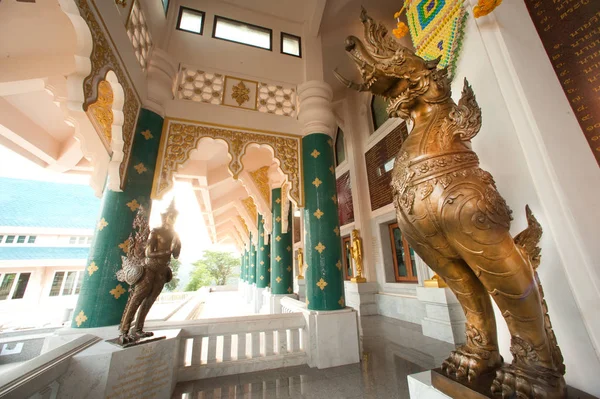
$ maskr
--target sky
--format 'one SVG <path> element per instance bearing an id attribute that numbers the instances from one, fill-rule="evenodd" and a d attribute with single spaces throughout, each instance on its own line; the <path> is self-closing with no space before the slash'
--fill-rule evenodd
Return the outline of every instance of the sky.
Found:
<path id="1" fill-rule="evenodd" d="M 180 259 L 183 264 L 194 262 L 200 258 L 205 249 L 233 252 L 239 255 L 234 245 L 213 245 L 210 241 L 204 221 L 192 187 L 189 183 L 181 182 L 176 182 L 171 193 L 167 194 L 162 201 L 153 201 L 152 210 L 150 218 L 150 227 L 157 227 L 160 223 L 160 213 L 166 209 L 175 195 L 175 205 L 179 212 L 179 216 L 174 227 L 182 240 L 182 248 Z M 82 174 L 72 174 L 60 173 L 45 169 L 14 152 L 0 145 L 0 177 L 6 177 L 77 184 L 88 184 L 90 176 Z"/>

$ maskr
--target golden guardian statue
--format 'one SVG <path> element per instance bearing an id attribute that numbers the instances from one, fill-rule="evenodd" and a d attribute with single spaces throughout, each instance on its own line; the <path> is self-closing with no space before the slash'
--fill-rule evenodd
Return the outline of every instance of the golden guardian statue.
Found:
<path id="1" fill-rule="evenodd" d="M 363 83 L 355 83 L 335 73 L 339 80 L 350 88 L 373 93 L 389 100 L 388 116 L 413 120 L 414 127 L 402 146 L 394 164 L 392 187 L 398 223 L 403 235 L 418 254 L 447 284 L 457 297 L 466 316 L 466 344 L 453 351 L 441 368 L 453 378 L 474 381 L 484 374 L 495 372 L 490 392 L 506 397 L 533 398 L 564 398 L 566 394 L 563 358 L 552 329 L 541 285 L 536 270 L 540 263 L 540 249 L 537 245 L 543 230 L 527 207 L 528 228 L 513 238 L 510 234 L 511 211 L 497 190 L 491 174 L 480 168 L 478 156 L 471 148 L 471 141 L 479 131 L 482 123 L 481 112 L 471 88 L 466 81 L 459 104 L 453 102 L 446 69 L 437 69 L 438 60 L 425 61 L 393 39 L 382 24 L 376 23 L 363 11 L 361 15 L 365 41 L 349 35 L 345 43 L 346 52 L 355 63 L 363 79 Z M 514 357 L 512 364 L 504 364 L 498 350 L 497 332 L 491 297 L 496 302 L 504 317 L 512 336 L 511 351 Z"/>

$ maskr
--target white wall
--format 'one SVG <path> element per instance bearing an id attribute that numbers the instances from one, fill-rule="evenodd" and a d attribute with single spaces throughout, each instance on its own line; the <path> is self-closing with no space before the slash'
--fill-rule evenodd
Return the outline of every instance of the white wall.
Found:
<path id="1" fill-rule="evenodd" d="M 600 395 L 600 363 L 582 314 L 598 319 L 598 309 L 587 309 L 583 312 L 573 293 L 584 287 L 570 285 L 575 275 L 587 275 L 585 262 L 572 262 L 576 259 L 567 255 L 573 252 L 562 239 L 563 233 L 590 232 L 591 224 L 596 229 L 594 235 L 587 237 L 589 241 L 598 236 L 597 215 L 600 186 L 588 182 L 598 180 L 598 168 L 589 149 L 582 146 L 583 136 L 553 72 L 522 1 L 503 4 L 495 12 L 500 21 L 497 26 L 488 18 L 476 22 L 472 17 L 468 18 L 463 47 L 453 85 L 454 99 L 459 98 L 464 76 L 471 83 L 483 112 L 483 125 L 480 133 L 473 140 L 473 147 L 480 157 L 482 168 L 493 174 L 500 192 L 515 213 L 511 231 L 516 234 L 526 227 L 524 207 L 528 203 L 544 229 L 542 240 L 542 261 L 538 271 L 543 285 L 551 319 L 560 347 L 565 358 L 567 383 L 595 395 Z M 501 352 L 506 361 L 510 361 L 510 336 L 501 315 L 497 314 Z M 509 59 L 497 46 L 498 37 L 507 38 L 506 48 L 517 56 Z M 592 259 L 599 255 L 597 245 L 586 250 L 586 240 L 582 240 L 580 250 Z M 523 123 L 518 112 L 527 113 L 537 108 L 538 112 L 529 114 L 532 122 L 542 128 L 538 131 L 529 123 Z M 549 146 L 557 146 L 563 153 L 561 158 L 547 153 Z M 518 73 L 510 81 L 502 74 L 505 66 Z M 565 200 L 573 203 L 561 209 L 555 205 Z M 565 173 L 565 169 L 570 177 L 563 182 L 556 174 Z M 571 226 L 561 224 L 566 215 Z M 517 90 L 509 92 L 509 84 L 516 86 Z M 571 153 L 570 157 L 564 158 L 564 152 Z M 506 65 L 501 65 L 498 59 L 503 59 Z M 527 82 L 526 87 L 520 86 L 520 82 Z M 528 97 L 521 91 L 527 89 Z M 519 103 L 521 110 L 514 110 Z"/>

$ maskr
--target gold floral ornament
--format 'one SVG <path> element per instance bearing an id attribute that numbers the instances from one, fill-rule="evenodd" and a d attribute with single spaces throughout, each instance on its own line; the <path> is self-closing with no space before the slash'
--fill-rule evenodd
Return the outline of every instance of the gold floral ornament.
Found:
<path id="1" fill-rule="evenodd" d="M 345 303 L 344 297 L 342 296 L 338 302 L 338 304 L 342 307 L 344 307 Z"/>
<path id="2" fill-rule="evenodd" d="M 342 269 L 342 265 L 340 260 L 338 260 L 335 266 L 340 270 Z"/>
<path id="3" fill-rule="evenodd" d="M 134 167 L 138 174 L 141 174 L 147 171 L 147 169 L 144 164 L 140 162 L 136 165 Z"/>
<path id="4" fill-rule="evenodd" d="M 409 31 L 408 27 L 404 22 L 400 21 L 400 17 L 404 11 L 405 10 L 405 6 L 403 6 L 402 9 L 394 14 L 394 17 L 397 21 L 397 28 L 393 30 L 393 35 L 397 38 L 401 38 L 405 36 Z"/>
<path id="5" fill-rule="evenodd" d="M 316 284 L 323 292 L 324 289 L 328 284 L 322 277 Z"/>
<path id="6" fill-rule="evenodd" d="M 281 217 L 277 216 L 276 221 L 277 223 L 281 222 Z"/>
<path id="7" fill-rule="evenodd" d="M 108 222 L 104 219 L 106 218 L 100 218 L 102 219 L 98 222 L 97 227 L 98 230 L 101 231 L 107 226 L 108 226 Z"/>
<path id="8" fill-rule="evenodd" d="M 502 0 L 479 0 L 477 5 L 474 7 L 473 12 L 475 19 L 489 14 L 502 3 Z"/>
<path id="9" fill-rule="evenodd" d="M 320 154 L 320 152 L 316 149 L 314 149 L 311 154 L 311 156 L 312 156 L 316 159 Z"/>
<path id="10" fill-rule="evenodd" d="M 128 239 L 126 239 L 123 243 L 119 244 L 118 247 L 123 250 L 123 251 L 126 255 L 129 251 L 130 244 L 130 240 Z"/>
<path id="11" fill-rule="evenodd" d="M 318 209 L 312 214 L 318 219 L 319 219 L 325 214 L 319 209 Z"/>
<path id="12" fill-rule="evenodd" d="M 316 250 L 321 254 L 326 248 L 320 241 L 316 247 L 315 245 L 315 250 Z"/>
<path id="13" fill-rule="evenodd" d="M 83 310 L 81 310 L 75 319 L 77 326 L 79 327 L 88 319 L 86 315 L 84 314 Z"/>
<path id="14" fill-rule="evenodd" d="M 89 274 L 89 276 L 91 276 L 99 269 L 97 265 L 96 265 L 94 261 L 93 260 L 87 268 L 87 270 Z"/>
<path id="15" fill-rule="evenodd" d="M 132 212 L 136 211 L 140 206 L 136 199 L 133 199 L 133 200 L 127 203 L 126 206 L 129 207 Z"/>
<path id="16" fill-rule="evenodd" d="M 288 293 L 290 293 L 290 295 L 293 291 L 292 287 L 288 287 L 288 291 L 287 289 Z"/>
<path id="17" fill-rule="evenodd" d="M 114 121 L 114 117 L 112 109 L 114 98 L 112 87 L 108 81 L 103 80 L 98 83 L 98 96 L 96 101 L 88 107 L 88 112 L 91 116 L 91 119 L 94 126 L 103 138 L 107 147 L 109 148 L 112 140 L 112 126 Z"/>
<path id="18" fill-rule="evenodd" d="M 232 87 L 232 91 L 231 98 L 235 100 L 238 104 L 240 106 L 249 100 L 249 97 L 250 89 L 246 87 L 243 81 L 240 81 L 238 84 Z"/>
<path id="19" fill-rule="evenodd" d="M 123 288 L 121 284 L 118 284 L 115 288 L 108 292 L 115 297 L 113 298 L 117 299 L 123 294 L 126 292 L 124 288 Z"/>
<path id="20" fill-rule="evenodd" d="M 276 201 L 277 204 L 280 204 L 281 203 L 281 199 L 279 198 L 277 198 Z"/>
<path id="21" fill-rule="evenodd" d="M 282 281 L 281 277 L 278 276 L 276 279 L 276 282 L 279 283 Z"/>
<path id="22" fill-rule="evenodd" d="M 153 138 L 153 136 L 150 131 L 149 129 L 148 129 L 141 132 L 142 136 L 147 140 L 149 140 Z"/>
<path id="23" fill-rule="evenodd" d="M 281 239 L 282 238 L 278 235 L 276 238 L 276 240 L 278 243 Z"/>
<path id="24" fill-rule="evenodd" d="M 318 188 L 322 183 L 322 182 L 318 177 L 311 183 L 316 187 Z"/>
<path id="25" fill-rule="evenodd" d="M 282 257 L 278 256 L 275 258 L 277 262 L 280 262 L 281 258 Z"/>
<path id="26" fill-rule="evenodd" d="M 330 166 L 329 169 L 332 174 L 335 174 L 335 170 L 333 166 Z"/>
<path id="27" fill-rule="evenodd" d="M 340 230 L 338 226 L 336 226 L 333 230 L 337 237 L 338 236 L 340 235 Z"/>
<path id="28" fill-rule="evenodd" d="M 289 272 L 291 272 L 292 271 L 292 267 L 290 266 L 289 266 L 285 269 Z"/>

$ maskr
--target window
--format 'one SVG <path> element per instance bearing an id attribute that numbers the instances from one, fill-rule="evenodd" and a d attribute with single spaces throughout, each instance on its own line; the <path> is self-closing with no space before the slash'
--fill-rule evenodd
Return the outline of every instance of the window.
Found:
<path id="1" fill-rule="evenodd" d="M 230 19 L 219 16 L 215 16 L 212 38 L 215 38 L 260 48 L 270 50 L 272 50 L 272 30 L 270 29 L 250 24 Z"/>
<path id="2" fill-rule="evenodd" d="M 372 122 L 373 120 L 374 131 L 378 130 L 389 118 L 386 109 L 388 105 L 387 101 L 383 97 L 374 95 L 371 102 Z"/>
<path id="3" fill-rule="evenodd" d="M 344 134 L 341 128 L 338 127 L 336 135 L 335 148 L 336 162 L 336 166 L 338 166 L 343 162 L 345 161 L 345 151 L 344 138 Z"/>
<path id="4" fill-rule="evenodd" d="M 162 0 L 163 8 L 166 16 L 168 10 L 169 4 L 169 0 Z"/>
<path id="5" fill-rule="evenodd" d="M 416 269 L 416 264 L 414 252 L 402 235 L 397 223 L 393 223 L 389 225 L 389 232 L 393 255 L 395 278 L 397 282 L 416 282 L 418 281 Z"/>
<path id="6" fill-rule="evenodd" d="M 83 272 L 79 271 L 71 271 L 67 272 L 63 271 L 55 272 L 49 296 L 57 296 L 74 295 L 79 293 L 81 287 L 83 276 Z"/>
<path id="7" fill-rule="evenodd" d="M 281 53 L 299 57 L 301 58 L 301 38 L 297 36 L 281 32 Z"/>
<path id="8" fill-rule="evenodd" d="M 27 236 L 18 236 L 17 241 L 18 245 L 19 244 L 25 243 L 26 237 Z"/>
<path id="9" fill-rule="evenodd" d="M 2 235 L 0 235 L 0 243 L 2 243 L 4 236 Z"/>
<path id="10" fill-rule="evenodd" d="M 393 157 L 386 161 L 383 166 L 379 167 L 377 170 L 377 175 L 380 176 L 391 171 L 393 169 L 395 161 L 395 157 Z"/>
<path id="11" fill-rule="evenodd" d="M 2 275 L 1 279 L 0 288 L 0 300 L 15 299 L 22 299 L 24 295 L 31 273 L 7 273 Z"/>
<path id="12" fill-rule="evenodd" d="M 91 244 L 92 240 L 92 238 L 90 235 L 88 238 L 87 236 L 86 244 Z"/>
<path id="13" fill-rule="evenodd" d="M 352 260 L 351 249 L 351 236 L 342 237 L 343 266 L 344 268 L 344 280 L 350 280 L 353 276 Z"/>
<path id="14" fill-rule="evenodd" d="M 69 241 L 69 245 L 70 244 L 72 245 L 77 243 L 77 237 L 70 237 Z"/>
<path id="15" fill-rule="evenodd" d="M 36 242 L 36 238 L 38 237 L 34 236 L 29 236 L 27 242 L 27 243 L 32 244 Z"/>
<path id="16" fill-rule="evenodd" d="M 203 34 L 203 29 L 205 14 L 203 11 L 196 10 L 184 7 L 180 7 L 177 25 L 177 29 L 188 32 L 195 33 L 201 35 Z"/>
<path id="17" fill-rule="evenodd" d="M 6 243 L 13 243 L 15 239 L 15 236 L 13 235 L 8 235 L 6 238 L 5 244 Z"/>
<path id="18" fill-rule="evenodd" d="M 80 236 L 78 239 L 78 244 L 85 244 L 86 240 L 86 237 L 84 236 Z"/>

